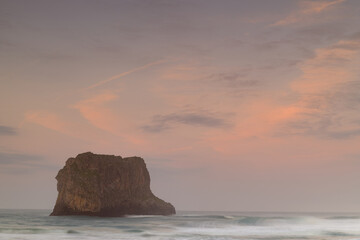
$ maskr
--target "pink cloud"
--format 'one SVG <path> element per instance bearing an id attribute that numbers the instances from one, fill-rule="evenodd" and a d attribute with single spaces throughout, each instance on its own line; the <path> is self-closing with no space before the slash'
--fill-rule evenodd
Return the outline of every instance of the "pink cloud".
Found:
<path id="1" fill-rule="evenodd" d="M 208 131 L 203 140 L 203 143 L 209 145 L 214 150 L 223 154 L 235 155 L 245 153 L 249 151 L 257 151 L 254 148 L 266 142 L 272 145 L 279 141 L 284 145 L 287 140 L 293 137 L 304 142 L 309 141 L 308 137 L 304 135 L 304 129 L 287 127 L 290 123 L 304 123 L 315 129 L 322 126 L 317 126 L 322 119 L 326 118 L 333 104 L 332 97 L 344 85 L 355 80 L 359 73 L 358 67 L 360 63 L 360 41 L 354 40 L 342 40 L 328 47 L 320 48 L 315 50 L 315 56 L 306 60 L 300 65 L 301 75 L 289 83 L 289 87 L 281 91 L 264 93 L 260 96 L 254 99 L 250 99 L 239 110 L 238 116 L 235 121 L 237 126 L 231 131 Z M 353 127 L 350 120 L 360 116 L 358 113 L 342 111 L 336 114 L 342 114 L 340 118 L 349 119 L 345 125 L 340 123 L 327 126 L 326 131 L 352 131 Z M 293 100 L 288 103 L 281 100 L 284 97 L 292 95 Z M 275 137 L 279 134 L 286 134 L 286 137 Z"/>
<path id="2" fill-rule="evenodd" d="M 42 126 L 46 128 L 54 130 L 69 135 L 71 135 L 71 131 L 67 129 L 67 123 L 62 119 L 58 116 L 56 114 L 43 111 L 31 111 L 27 113 L 26 113 L 25 117 L 26 121 L 34 123 Z"/>
<path id="3" fill-rule="evenodd" d="M 120 136 L 130 143 L 138 145 L 144 143 L 144 139 L 140 135 L 135 132 L 130 131 L 135 129 L 134 121 L 133 121 L 124 114 L 121 115 L 116 111 L 108 105 L 118 99 L 118 95 L 117 95 L 112 92 L 105 92 L 81 101 L 72 106 L 72 108 L 77 109 L 83 117 L 85 119 L 93 126 L 116 136 Z"/>
<path id="4" fill-rule="evenodd" d="M 43 127 L 71 137 L 82 139 L 88 139 L 91 134 L 87 131 L 86 127 L 76 123 L 67 120 L 54 113 L 46 111 L 30 111 L 25 114 L 25 119 L 22 125 L 27 122 L 39 125 Z"/>
<path id="5" fill-rule="evenodd" d="M 77 109 L 86 120 L 94 126 L 103 130 L 110 132 L 114 131 L 113 127 L 116 125 L 116 117 L 109 108 L 106 107 L 105 104 L 114 100 L 117 98 L 117 95 L 110 93 L 106 93 L 98 95 L 91 98 L 83 100 L 74 105 L 73 108 Z"/>

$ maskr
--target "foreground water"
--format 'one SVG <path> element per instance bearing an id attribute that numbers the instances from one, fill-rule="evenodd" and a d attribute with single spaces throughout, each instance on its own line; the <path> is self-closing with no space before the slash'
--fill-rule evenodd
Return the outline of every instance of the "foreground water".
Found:
<path id="1" fill-rule="evenodd" d="M 289 239 L 293 240 L 300 239 L 360 239 L 360 214 L 295 214 L 273 213 L 203 212 L 181 212 L 173 216 L 134 216 L 122 218 L 75 217 L 49 217 L 50 210 L 0 210 L 0 239 L 34 240 L 82 239 L 155 239 L 182 239 L 244 239 L 248 240 L 255 239 Z"/>

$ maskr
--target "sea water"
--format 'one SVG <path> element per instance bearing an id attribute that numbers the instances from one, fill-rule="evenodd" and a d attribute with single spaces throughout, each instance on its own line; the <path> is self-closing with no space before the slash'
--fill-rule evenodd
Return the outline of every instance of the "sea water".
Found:
<path id="1" fill-rule="evenodd" d="M 172 216 L 131 216 L 119 218 L 108 218 L 76 216 L 49 217 L 50 210 L 0 210 L 0 240 L 7 240 L 15 239 L 20 240 L 34 240 L 83 239 L 93 240 L 98 239 L 158 239 L 181 240 L 190 239 L 194 240 L 207 239 L 216 239 L 271 240 L 280 239 L 284 240 L 311 239 L 360 239 L 360 214 L 341 214 L 261 213 L 217 212 L 180 212 Z"/>

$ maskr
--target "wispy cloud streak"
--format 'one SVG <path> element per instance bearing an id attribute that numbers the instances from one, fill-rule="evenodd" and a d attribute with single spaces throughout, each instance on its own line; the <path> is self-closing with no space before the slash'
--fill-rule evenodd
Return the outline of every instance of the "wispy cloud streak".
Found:
<path id="1" fill-rule="evenodd" d="M 336 0 L 332 1 L 301 1 L 299 5 L 300 5 L 300 9 L 299 10 L 292 13 L 285 18 L 278 21 L 273 24 L 273 26 L 278 26 L 287 25 L 299 22 L 305 19 L 310 16 L 318 14 L 324 11 L 332 6 L 339 4 L 346 1 L 347 0 Z"/>
<path id="2" fill-rule="evenodd" d="M 11 136 L 12 135 L 17 135 L 17 130 L 15 128 L 7 126 L 0 125 L 0 136 L 5 135 Z"/>
<path id="3" fill-rule="evenodd" d="M 139 71 L 146 69 L 150 67 L 158 65 L 163 63 L 167 61 L 164 60 L 162 60 L 153 62 L 147 64 L 130 70 L 113 76 L 109 78 L 98 82 L 84 89 L 87 89 L 85 90 L 96 88 L 103 85 L 113 81 L 116 80 L 117 80 L 123 77 L 136 72 Z"/>
<path id="4" fill-rule="evenodd" d="M 230 125 L 225 119 L 205 113 L 172 113 L 174 114 L 162 115 L 158 115 L 154 116 L 151 123 L 142 127 L 143 130 L 149 132 L 161 132 L 170 128 L 175 124 L 181 124 L 193 126 L 199 126 L 213 128 L 220 128 L 229 127 Z"/>

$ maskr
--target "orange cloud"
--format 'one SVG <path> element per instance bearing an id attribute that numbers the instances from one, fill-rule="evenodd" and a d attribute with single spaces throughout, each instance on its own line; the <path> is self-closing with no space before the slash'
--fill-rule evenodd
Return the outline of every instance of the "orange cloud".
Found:
<path id="1" fill-rule="evenodd" d="M 324 11 L 330 7 L 341 3 L 347 1 L 345 0 L 334 0 L 332 1 L 301 1 L 300 4 L 300 8 L 299 10 L 292 13 L 285 18 L 278 21 L 273 24 L 273 26 L 278 26 L 291 24 L 299 22 L 307 18 L 312 15 L 318 14 Z"/>
<path id="2" fill-rule="evenodd" d="M 332 132 L 351 132 L 352 129 L 356 129 L 350 121 L 360 114 L 352 112 L 347 112 L 343 109 L 334 112 L 334 114 L 341 114 L 341 118 L 349 118 L 348 122 L 344 125 L 339 122 L 335 124 L 323 125 L 330 121 L 328 117 L 329 112 L 333 106 L 333 97 L 339 90 L 343 86 L 350 82 L 355 81 L 359 73 L 358 67 L 360 63 L 360 40 L 342 40 L 328 47 L 315 49 L 315 56 L 304 61 L 300 66 L 302 73 L 300 77 L 290 82 L 289 86 L 286 90 L 277 92 L 263 92 L 260 97 L 253 99 L 249 99 L 239 110 L 238 116 L 236 120 L 236 127 L 231 131 L 212 131 L 207 133 L 204 138 L 203 143 L 211 146 L 214 150 L 223 154 L 232 154 L 234 155 L 256 150 L 249 146 L 256 146 L 270 144 L 282 139 L 291 139 L 291 135 L 299 138 L 305 134 L 307 130 L 315 130 L 311 134 L 328 134 Z M 282 98 L 290 95 L 292 100 L 288 100 L 285 104 Z M 276 138 L 279 134 L 288 136 L 285 138 Z"/>
<path id="3" fill-rule="evenodd" d="M 360 63 L 360 41 L 353 40 L 349 41 L 344 41 L 340 41 L 329 47 L 317 49 L 314 57 L 305 61 L 300 67 L 303 73 L 301 77 L 292 82 L 290 86 L 292 91 L 298 95 L 298 100 L 290 106 L 285 108 L 296 109 L 297 114 L 292 117 L 290 115 L 288 119 L 284 118 L 284 123 L 288 122 L 304 124 L 302 131 L 322 131 L 323 135 L 335 131 L 340 131 L 343 127 L 341 122 L 332 125 L 330 117 L 344 120 L 347 119 L 353 119 L 358 115 L 346 109 L 342 109 L 338 111 L 333 110 L 334 104 L 334 98 L 339 90 L 356 79 L 358 72 L 358 67 Z"/>
<path id="4" fill-rule="evenodd" d="M 347 0 L 335 0 L 333 1 L 305 1 L 301 3 L 303 8 L 301 11 L 304 14 L 308 14 L 319 13 L 323 11 L 327 8 L 333 5 L 339 4 Z"/>
<path id="5" fill-rule="evenodd" d="M 300 68 L 303 72 L 303 76 L 295 81 L 292 85 L 293 90 L 304 95 L 314 94 L 324 92 L 328 92 L 337 88 L 339 84 L 347 82 L 352 79 L 353 75 L 352 66 L 353 62 L 359 54 L 360 46 L 360 41 L 340 41 L 332 46 L 327 48 L 323 48 L 315 50 L 315 57 L 304 62 Z"/>

